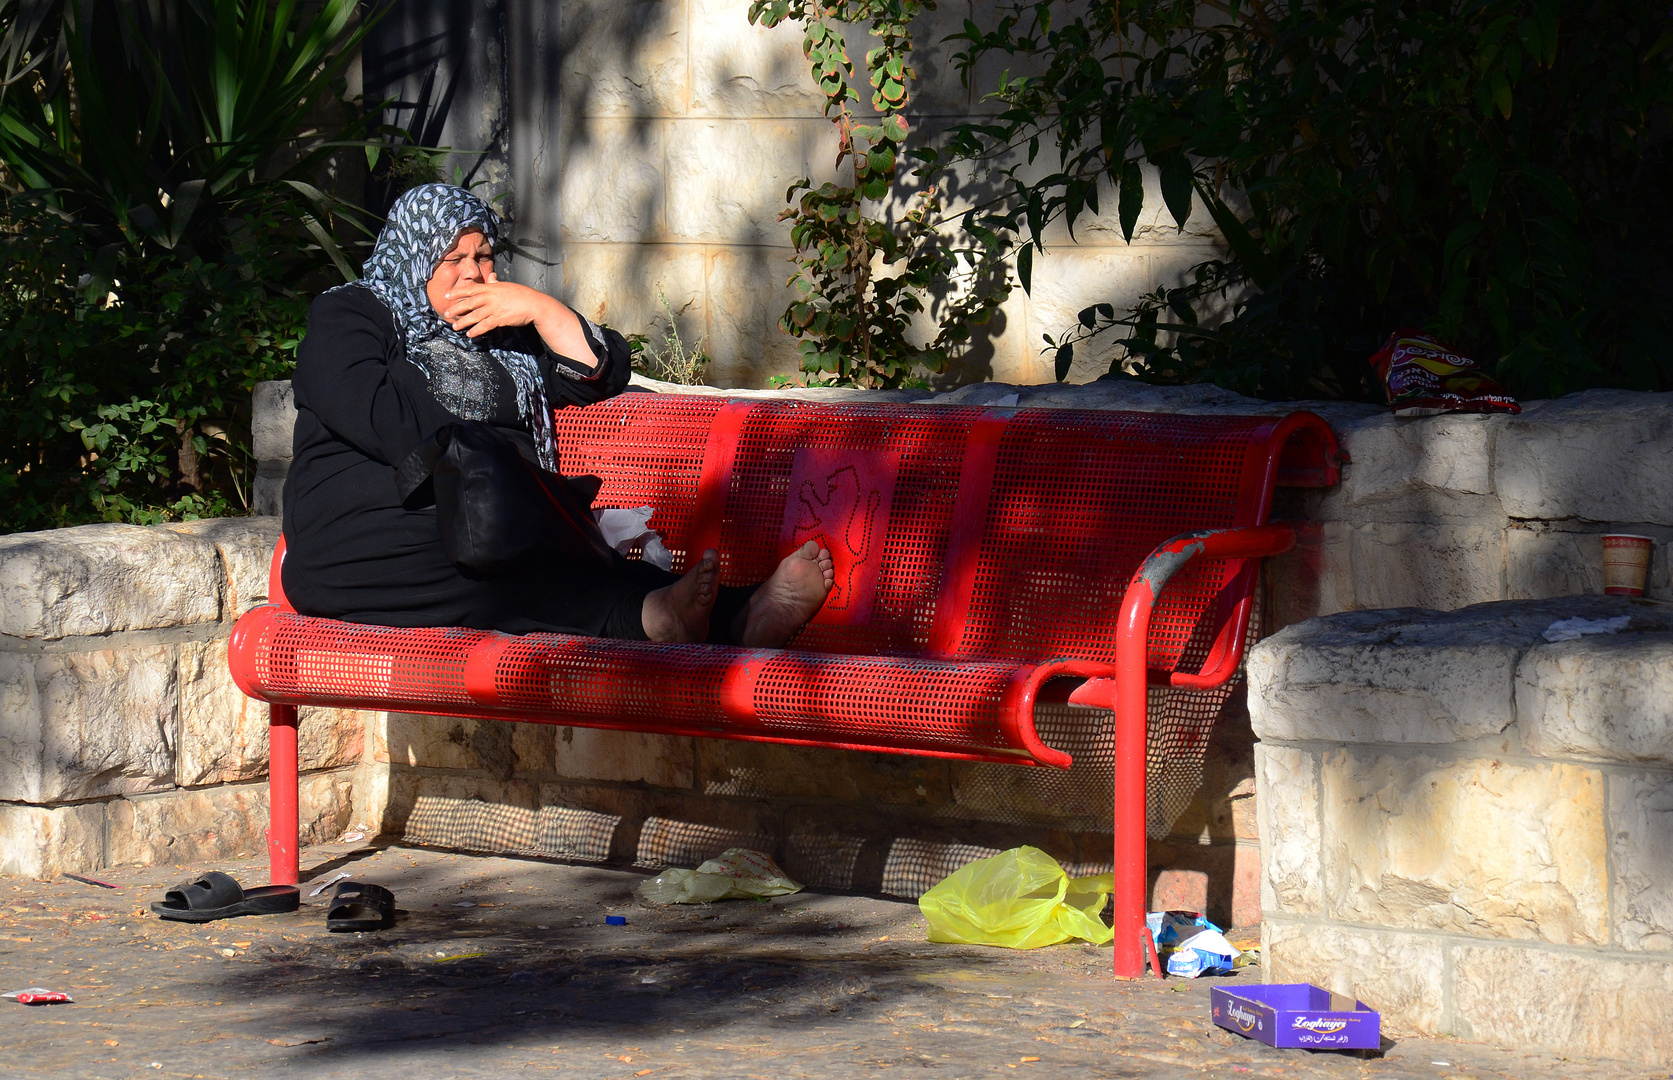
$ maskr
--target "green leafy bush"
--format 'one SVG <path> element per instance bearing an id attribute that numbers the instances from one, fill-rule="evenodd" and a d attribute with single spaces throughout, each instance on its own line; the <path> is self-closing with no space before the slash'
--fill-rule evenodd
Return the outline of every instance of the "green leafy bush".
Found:
<path id="1" fill-rule="evenodd" d="M 1668 289 L 1673 220 L 1666 193 L 1669 107 L 1673 100 L 1673 22 L 1666 5 L 1640 0 L 1043 0 L 1009 4 L 995 26 L 966 25 L 960 62 L 966 74 L 1002 61 L 1038 74 L 1003 78 L 992 96 L 1004 107 L 996 122 L 964 125 L 940 151 L 941 163 L 1018 154 L 1030 163 L 1010 166 L 1002 210 L 1032 239 L 1017 262 L 1022 283 L 1048 223 L 1112 210 L 1129 241 L 1146 201 L 1141 163 L 1157 170 L 1163 203 L 1180 226 L 1202 206 L 1226 238 L 1226 256 L 1205 261 L 1181 287 L 1159 287 L 1129 312 L 1097 304 L 1065 336 L 1050 338 L 1062 379 L 1077 345 L 1100 333 L 1121 336 L 1112 370 L 1160 381 L 1203 380 L 1273 398 L 1319 395 L 1375 399 L 1379 394 L 1365 360 L 1395 326 L 1417 323 L 1488 364 L 1520 396 L 1548 396 L 1591 386 L 1673 388 Z M 1042 150 L 1056 158 L 1044 176 L 1033 163 Z"/>

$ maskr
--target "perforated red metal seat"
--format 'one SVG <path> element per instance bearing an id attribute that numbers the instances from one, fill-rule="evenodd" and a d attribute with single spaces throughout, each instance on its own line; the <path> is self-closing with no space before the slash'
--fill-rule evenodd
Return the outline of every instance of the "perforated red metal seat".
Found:
<path id="1" fill-rule="evenodd" d="M 1324 486 L 1337 482 L 1337 443 L 1327 424 L 1310 412 L 1270 418 L 733 400 L 638 393 L 556 415 L 563 472 L 603 478 L 597 506 L 655 506 L 653 521 L 680 568 L 708 546 L 720 550 L 723 583 L 763 580 L 788 550 L 819 537 L 836 559 L 836 586 L 824 608 L 785 651 L 644 643 L 536 633 L 519 637 L 457 628 L 393 629 L 300 616 L 284 604 L 275 561 L 270 605 L 244 615 L 234 632 L 229 658 L 239 687 L 273 706 L 271 855 L 275 883 L 295 882 L 295 705 L 316 704 L 493 718 L 1067 767 L 1070 756 L 1043 743 L 1033 727 L 1034 706 L 1044 700 L 1116 708 L 1117 974 L 1137 975 L 1143 964 L 1146 685 L 1201 688 L 1225 684 L 1241 661 L 1259 558 L 1289 548 L 1293 529 L 1265 523 L 1275 485 Z"/>

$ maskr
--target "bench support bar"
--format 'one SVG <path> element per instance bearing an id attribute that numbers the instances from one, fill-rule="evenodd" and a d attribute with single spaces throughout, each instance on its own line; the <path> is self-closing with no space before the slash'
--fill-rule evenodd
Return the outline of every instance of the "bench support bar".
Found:
<path id="1" fill-rule="evenodd" d="M 1279 554 L 1294 546 L 1296 534 L 1292 525 L 1278 524 L 1183 533 L 1158 546 L 1131 577 L 1118 618 L 1115 701 L 1114 885 L 1114 975 L 1124 978 L 1141 978 L 1145 964 L 1145 916 L 1147 899 L 1146 812 L 1148 641 L 1154 605 L 1169 580 L 1193 558 L 1256 558 Z"/>
<path id="2" fill-rule="evenodd" d="M 296 705 L 270 704 L 270 770 L 269 774 L 270 814 L 267 835 L 270 863 L 271 884 L 293 885 L 298 883 L 298 714 Z"/>

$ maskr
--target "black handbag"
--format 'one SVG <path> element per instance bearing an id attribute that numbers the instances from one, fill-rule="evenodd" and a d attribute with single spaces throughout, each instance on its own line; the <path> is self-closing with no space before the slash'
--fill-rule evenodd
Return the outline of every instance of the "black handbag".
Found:
<path id="1" fill-rule="evenodd" d="M 487 422 L 467 420 L 445 425 L 419 444 L 397 468 L 396 484 L 404 506 L 414 509 L 434 501 L 442 547 L 449 560 L 469 577 L 490 578 L 507 576 L 543 557 L 565 557 L 577 565 L 604 568 L 612 565 L 613 553 L 598 527 L 590 506 L 602 482 L 596 477 L 565 478 L 528 461 L 511 438 Z"/>

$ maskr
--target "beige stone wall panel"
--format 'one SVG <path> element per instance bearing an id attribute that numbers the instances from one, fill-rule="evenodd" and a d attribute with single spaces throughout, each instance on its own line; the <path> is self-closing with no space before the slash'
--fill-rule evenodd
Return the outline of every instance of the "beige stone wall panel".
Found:
<path id="1" fill-rule="evenodd" d="M 1350 539 L 1350 554 L 1355 591 L 1355 607 L 1368 609 L 1409 607 L 1445 610 L 1502 599 L 1505 561 L 1505 535 L 1501 525 L 1460 525 L 1419 522 L 1372 522 L 1355 526 Z"/>
<path id="2" fill-rule="evenodd" d="M 615 3 L 562 4 L 557 10 L 562 53 L 569 59 L 560 73 L 560 105 L 568 115 L 590 117 L 659 117 L 684 115 L 688 93 L 688 14 L 685 0 L 627 0 Z"/>
<path id="3" fill-rule="evenodd" d="M 1506 599 L 1541 599 L 1552 597 L 1601 594 L 1603 587 L 1601 535 L 1606 532 L 1623 532 L 1651 537 L 1655 541 L 1645 595 L 1665 600 L 1673 597 L 1673 580 L 1670 576 L 1668 544 L 1673 542 L 1673 528 L 1638 523 L 1613 526 L 1567 527 L 1540 522 L 1514 522 L 1507 533 Z"/>
<path id="4" fill-rule="evenodd" d="M 1458 1037 L 1508 1046 L 1530 1046 L 1567 1054 L 1627 1060 L 1643 1065 L 1673 1066 L 1673 966 L 1663 962 L 1630 962 L 1600 956 L 1491 945 L 1452 947 L 1453 999 Z"/>
<path id="5" fill-rule="evenodd" d="M 1527 403 L 1521 416 L 1507 418 L 1495 446 L 1495 482 L 1508 514 L 1514 518 L 1556 520 L 1571 518 L 1608 523 L 1634 521 L 1673 527 L 1673 393 L 1653 394 L 1620 390 L 1592 390 L 1551 400 Z"/>
<path id="6" fill-rule="evenodd" d="M 282 530 L 280 517 L 219 518 L 169 524 L 158 528 L 202 539 L 214 544 L 224 567 L 225 618 L 236 618 L 254 607 L 267 603 L 271 559 Z"/>
<path id="7" fill-rule="evenodd" d="M 384 725 L 388 759 L 396 766 L 483 772 L 500 780 L 509 780 L 515 774 L 543 773 L 549 770 L 557 730 L 550 725 L 390 712 Z"/>
<path id="8" fill-rule="evenodd" d="M 1610 943 L 1604 777 L 1594 769 L 1563 763 L 1524 765 L 1489 759 L 1450 761 L 1427 755 L 1404 757 L 1343 749 L 1324 753 L 1322 760 L 1324 833 L 1323 864 L 1328 914 L 1334 919 L 1401 928 L 1451 931 L 1475 936 L 1541 940 L 1568 945 L 1597 945 Z"/>
<path id="9" fill-rule="evenodd" d="M 1289 915 L 1318 913 L 1324 905 L 1320 853 L 1322 834 L 1316 757 L 1310 752 L 1264 743 L 1255 746 L 1256 785 L 1256 808 L 1260 818 L 1261 906 L 1264 912 Z"/>
<path id="10" fill-rule="evenodd" d="M 1614 774 L 1609 779 L 1609 830 L 1611 853 L 1612 906 L 1618 943 L 1631 950 L 1673 950 L 1673 772 Z"/>
<path id="11" fill-rule="evenodd" d="M 673 309 L 684 345 L 691 350 L 709 335 L 707 308 L 710 256 L 704 247 L 694 245 L 573 243 L 566 246 L 563 267 L 565 301 L 585 317 L 611 326 L 625 333 L 647 333 L 651 347 L 660 351 L 667 318 L 658 296 L 665 296 Z"/>
<path id="12" fill-rule="evenodd" d="M 789 249 L 765 247 L 726 247 L 712 250 L 708 282 L 708 351 L 715 360 L 707 380 L 721 386 L 754 386 L 764 381 L 764 372 L 797 373 L 801 367 L 798 341 L 779 330 L 776 324 L 793 297 L 788 283 L 793 270 Z"/>
<path id="13" fill-rule="evenodd" d="M 6 798 L 43 804 L 155 790 L 175 783 L 177 674 L 174 645 L 154 645 L 90 652 L 37 654 L 0 653 L 0 714 L 7 721 L 0 731 L 0 792 Z"/>
<path id="14" fill-rule="evenodd" d="M 666 124 L 666 238 L 679 242 L 789 248 L 788 226 L 776 219 L 786 207 L 785 190 L 796 180 L 810 175 L 815 184 L 835 177 L 836 129 L 817 115 L 803 119 L 729 120 L 696 118 Z M 747 294 L 722 293 L 727 302 L 746 298 Z M 650 234 L 617 236 L 612 239 L 633 240 Z"/>
<path id="15" fill-rule="evenodd" d="M 878 803 L 920 807 L 946 804 L 950 796 L 946 762 L 940 759 L 715 739 L 694 740 L 697 762 L 696 787 L 706 795 L 826 799 L 844 803 Z M 1015 773 L 1041 770 L 1012 769 Z"/>
<path id="16" fill-rule="evenodd" d="M 802 54 L 802 28 L 788 20 L 772 30 L 748 22 L 749 0 L 690 0 L 691 114 L 703 117 L 820 117 L 826 99 L 811 78 L 808 62 Z M 863 63 L 863 55 L 856 58 L 856 65 Z"/>
<path id="17" fill-rule="evenodd" d="M 544 771 L 574 779 L 638 783 L 664 788 L 691 789 L 695 782 L 695 740 L 687 737 L 566 726 L 552 729 L 553 739 Z"/>
<path id="18" fill-rule="evenodd" d="M 263 784 L 239 784 L 178 791 L 121 800 L 109 804 L 107 855 L 109 864 L 136 864 L 183 863 L 262 854 L 267 850 L 265 835 L 269 820 L 267 787 Z M 337 838 L 350 821 L 353 807 L 352 773 L 319 773 L 302 777 L 299 784 L 299 833 L 302 844 L 314 844 Z"/>
<path id="19" fill-rule="evenodd" d="M 395 770 L 391 775 L 383 833 L 406 842 L 471 851 L 527 853 L 534 852 L 538 834 L 539 785 L 527 781 Z"/>
<path id="20" fill-rule="evenodd" d="M 114 524 L 102 524 L 0 536 L 0 634 L 23 638 L 48 639 L 213 622 L 220 617 L 222 572 L 214 544 L 163 529 Z"/>
<path id="21" fill-rule="evenodd" d="M 1339 497 L 1350 506 L 1368 506 L 1404 502 L 1433 492 L 1493 496 L 1493 442 L 1505 419 L 1476 413 L 1423 418 L 1406 418 L 1384 413 L 1358 422 L 1339 434 L 1353 464 L 1344 473 Z"/>
<path id="22" fill-rule="evenodd" d="M 1439 938 L 1366 928 L 1313 925 L 1269 918 L 1263 925 L 1263 980 L 1276 983 L 1306 982 L 1359 999 L 1380 1013 L 1384 1034 L 1446 1034 L 1446 942 Z"/>
<path id="23" fill-rule="evenodd" d="M 557 181 L 558 199 L 557 217 L 563 239 L 631 244 L 666 239 L 664 207 L 667 194 L 664 181 L 666 124 L 632 120 L 587 117 L 574 120 L 565 129 L 565 162 Z"/>
<path id="24" fill-rule="evenodd" d="M 34 878 L 46 878 L 65 872 L 88 872 L 104 865 L 104 804 L 93 803 L 69 806 L 51 807 L 0 804 L 0 874 Z"/>
<path id="25" fill-rule="evenodd" d="M 1515 690 L 1517 714 L 1527 749 L 1542 756 L 1578 756 L 1673 765 L 1673 632 L 1627 633 L 1539 645 L 1529 651 L 1516 671 Z M 1650 608 L 1644 621 L 1661 614 L 1656 608 Z"/>
<path id="26" fill-rule="evenodd" d="M 252 436 L 252 449 L 259 462 L 288 463 L 293 457 L 293 433 L 296 416 L 292 383 L 287 379 L 258 382 L 253 391 Z"/>

